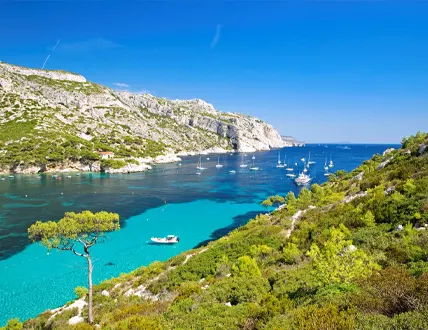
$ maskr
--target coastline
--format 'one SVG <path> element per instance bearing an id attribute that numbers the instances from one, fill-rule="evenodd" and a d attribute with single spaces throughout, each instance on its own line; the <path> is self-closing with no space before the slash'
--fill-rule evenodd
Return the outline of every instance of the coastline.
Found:
<path id="1" fill-rule="evenodd" d="M 34 165 L 26 167 L 24 166 L 18 166 L 13 170 L 0 168 L 0 175 L 23 174 L 63 173 L 94 172 L 100 172 L 114 174 L 126 174 L 142 172 L 153 169 L 151 168 L 159 164 L 163 164 L 179 162 L 183 159 L 179 157 L 202 155 L 222 154 L 233 153 L 248 153 L 278 149 L 278 148 L 263 149 L 257 150 L 250 149 L 246 150 L 238 150 L 232 149 L 228 150 L 218 147 L 197 151 L 189 151 L 174 153 L 167 153 L 156 157 L 134 158 L 132 159 L 138 162 L 138 164 L 130 163 L 126 164 L 124 167 L 117 169 L 110 168 L 102 170 L 100 161 L 96 161 L 91 164 L 84 164 L 80 162 L 53 163 L 52 166 L 41 165 L 39 166 Z M 301 147 L 305 145 L 285 142 L 282 147 Z"/>

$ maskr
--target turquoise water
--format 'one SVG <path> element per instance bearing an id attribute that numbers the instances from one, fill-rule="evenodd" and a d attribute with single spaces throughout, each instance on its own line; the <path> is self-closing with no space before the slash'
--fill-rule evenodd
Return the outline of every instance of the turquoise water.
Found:
<path id="1" fill-rule="evenodd" d="M 26 228 L 37 220 L 59 219 L 66 211 L 79 211 L 85 209 L 115 211 L 121 215 L 121 231 L 109 234 L 106 242 L 92 248 L 94 263 L 94 283 L 99 282 L 157 260 L 165 260 L 181 252 L 222 236 L 234 228 L 245 223 L 263 210 L 259 202 L 271 194 L 285 194 L 289 191 L 298 192 L 298 188 L 285 176 L 286 170 L 275 168 L 278 151 L 255 153 L 256 163 L 262 170 L 256 173 L 239 169 L 241 155 L 221 155 L 222 169 L 216 169 L 217 156 L 210 155 L 210 160 L 203 159 L 204 166 L 209 168 L 200 175 L 195 175 L 197 157 L 186 157 L 180 166 L 176 164 L 159 165 L 152 171 L 127 175 L 85 174 L 68 178 L 61 174 L 61 181 L 50 176 L 23 175 L 0 182 L 0 326 L 12 317 L 30 318 L 48 309 L 57 307 L 74 298 L 73 290 L 77 286 L 86 284 L 86 260 L 78 257 L 69 252 L 52 251 L 48 254 L 46 249 L 36 244 L 29 244 L 26 234 Z M 301 165 L 300 158 L 305 157 L 311 150 L 311 159 L 318 163 L 311 168 L 310 173 L 315 182 L 322 182 L 327 178 L 323 176 L 324 159 L 331 156 L 335 163 L 335 170 L 341 169 L 350 170 L 372 155 L 389 147 L 384 145 L 352 146 L 349 150 L 334 146 L 310 146 L 303 148 L 288 148 L 281 151 L 283 156 L 286 151 L 288 159 Z M 180 236 L 180 242 L 173 246 L 159 246 L 146 244 L 150 236 L 162 236 L 173 234 Z M 237 174 L 229 174 L 229 169 L 237 169 Z M 252 154 L 244 158 L 250 163 Z"/>

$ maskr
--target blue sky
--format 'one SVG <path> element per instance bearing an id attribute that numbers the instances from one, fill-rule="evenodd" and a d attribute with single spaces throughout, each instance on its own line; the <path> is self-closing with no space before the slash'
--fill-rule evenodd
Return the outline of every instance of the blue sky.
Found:
<path id="1" fill-rule="evenodd" d="M 89 80 L 118 89 L 122 88 L 137 92 L 147 91 L 155 95 L 175 99 L 201 98 L 214 105 L 217 109 L 251 114 L 269 122 L 282 133 L 310 142 L 328 142 L 345 141 L 369 143 L 392 143 L 419 130 L 428 131 L 428 2 L 352 1 L 85 1 L 24 1 L 0 0 L 2 17 L 0 21 L 0 61 L 40 68 L 59 39 L 59 43 L 46 64 L 46 69 L 62 69 L 82 74 Z"/>

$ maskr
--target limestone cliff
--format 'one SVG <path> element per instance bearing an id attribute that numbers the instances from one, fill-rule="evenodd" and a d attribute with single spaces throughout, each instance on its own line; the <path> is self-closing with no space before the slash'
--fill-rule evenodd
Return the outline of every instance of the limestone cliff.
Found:
<path id="1" fill-rule="evenodd" d="M 169 100 L 148 94 L 136 94 L 115 90 L 89 82 L 82 76 L 68 72 L 31 69 L 8 64 L 0 63 L 0 144 L 0 164 L 4 167 L 16 171 L 21 167 L 32 165 L 49 167 L 52 163 L 57 163 L 65 160 L 82 162 L 95 158 L 94 151 L 109 150 L 122 159 L 153 157 L 166 154 L 183 154 L 195 152 L 225 152 L 231 150 L 249 152 L 287 146 L 293 144 L 283 140 L 277 131 L 270 125 L 254 117 L 238 114 L 218 111 L 210 104 L 198 99 L 188 100 Z"/>

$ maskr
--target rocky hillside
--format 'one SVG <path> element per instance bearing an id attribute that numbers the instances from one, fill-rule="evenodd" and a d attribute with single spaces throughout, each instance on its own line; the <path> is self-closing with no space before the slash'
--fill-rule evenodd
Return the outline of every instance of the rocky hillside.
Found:
<path id="1" fill-rule="evenodd" d="M 293 145 L 283 141 L 277 131 L 270 125 L 256 118 L 239 114 L 220 112 L 211 105 L 199 99 L 189 100 L 169 100 L 146 94 L 136 94 L 115 90 L 89 82 L 83 76 L 62 71 L 52 71 L 32 69 L 0 63 L 0 163 L 3 171 L 19 172 L 32 167 L 31 171 L 42 171 L 70 167 L 91 167 L 99 158 L 97 151 L 111 151 L 119 161 L 103 164 L 115 168 L 131 164 L 140 164 L 141 160 L 167 154 L 186 154 L 194 152 L 223 152 L 231 150 L 248 152 Z"/>
<path id="2" fill-rule="evenodd" d="M 375 155 L 352 172 L 338 171 L 323 185 L 313 184 L 309 190 L 304 188 L 297 197 L 291 192 L 286 196 L 273 196 L 262 203 L 268 207 L 279 206 L 274 212 L 258 216 L 247 224 L 224 237 L 203 247 L 183 253 L 163 263 L 157 262 L 97 285 L 94 297 L 95 325 L 87 325 L 87 291 L 81 288 L 75 291 L 80 298 L 71 304 L 45 313 L 23 324 L 24 329 L 215 329 L 241 329 L 316 330 L 320 329 L 363 330 L 428 330 L 428 135 L 420 133 L 403 141 L 402 149 L 389 149 L 382 155 Z M 19 322 L 11 319 L 9 329 Z"/>

